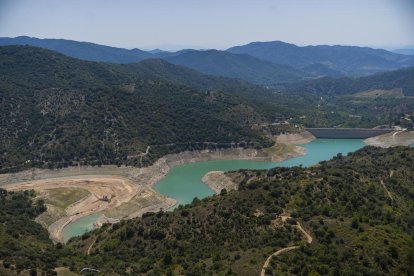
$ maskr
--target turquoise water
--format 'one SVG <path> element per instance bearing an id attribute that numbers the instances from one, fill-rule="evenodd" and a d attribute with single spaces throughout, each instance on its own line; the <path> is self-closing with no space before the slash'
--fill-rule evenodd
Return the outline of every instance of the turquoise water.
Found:
<path id="1" fill-rule="evenodd" d="M 67 225 L 63 230 L 63 234 L 64 242 L 67 242 L 71 237 L 80 236 L 87 232 L 88 232 L 94 229 L 94 223 L 103 215 L 99 213 L 96 214 L 92 214 L 81 218 Z"/>
<path id="2" fill-rule="evenodd" d="M 276 167 L 284 166 L 288 167 L 301 165 L 306 166 L 311 166 L 321 161 L 330 159 L 338 153 L 346 154 L 355 151 L 364 146 L 363 139 L 316 139 L 311 142 L 302 146 L 306 148 L 306 155 L 289 159 L 281 162 L 262 162 L 243 160 L 220 160 L 192 163 L 175 167 L 160 181 L 156 184 L 154 188 L 157 192 L 177 200 L 177 204 L 189 204 L 195 197 L 202 198 L 213 195 L 213 191 L 206 185 L 201 180 L 204 175 L 210 171 L 227 171 L 243 169 L 268 169 Z"/>
<path id="3" fill-rule="evenodd" d="M 307 154 L 303 156 L 293 158 L 280 162 L 260 162 L 244 160 L 220 160 L 192 163 L 175 167 L 160 181 L 156 184 L 154 188 L 157 192 L 177 200 L 177 204 L 189 204 L 195 197 L 202 198 L 213 195 L 213 191 L 206 185 L 201 180 L 204 175 L 211 171 L 227 171 L 243 169 L 268 169 L 276 167 L 284 166 L 288 167 L 301 165 L 306 166 L 311 166 L 321 161 L 330 159 L 338 153 L 346 154 L 355 151 L 364 146 L 363 139 L 316 139 L 310 143 L 303 145 L 306 149 Z M 94 224 L 102 214 L 92 214 L 67 225 L 63 230 L 64 242 L 75 236 L 79 236 L 94 229 Z"/>

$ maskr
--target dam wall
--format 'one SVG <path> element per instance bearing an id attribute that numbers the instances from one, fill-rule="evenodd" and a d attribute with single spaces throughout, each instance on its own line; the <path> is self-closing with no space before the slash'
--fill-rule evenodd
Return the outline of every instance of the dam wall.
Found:
<path id="1" fill-rule="evenodd" d="M 388 129 L 381 129 L 359 128 L 306 128 L 306 130 L 313 134 L 316 138 L 349 139 L 364 139 L 380 135 L 394 131 L 394 129 L 386 128 Z"/>

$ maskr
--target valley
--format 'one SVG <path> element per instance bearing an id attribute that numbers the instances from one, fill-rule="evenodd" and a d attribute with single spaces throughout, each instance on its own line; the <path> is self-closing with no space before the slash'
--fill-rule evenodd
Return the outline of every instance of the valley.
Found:
<path id="1" fill-rule="evenodd" d="M 268 169 L 281 166 L 295 166 L 300 165 L 309 166 L 320 161 L 326 160 L 338 153 L 346 154 L 359 148 L 363 145 L 353 140 L 327 140 L 319 139 L 307 144 L 312 140 L 312 136 L 307 131 L 303 133 L 277 136 L 278 145 L 291 153 L 284 154 L 280 151 L 276 151 L 268 160 L 253 151 L 239 149 L 230 151 L 187 153 L 168 156 L 163 160 L 159 160 L 152 166 L 140 169 L 104 166 L 99 168 L 85 167 L 56 171 L 40 170 L 26 171 L 19 173 L 0 176 L 0 182 L 2 187 L 9 191 L 35 190 L 41 199 L 45 200 L 47 211 L 35 220 L 48 229 L 51 239 L 55 241 L 66 241 L 73 235 L 80 235 L 105 223 L 117 223 L 122 219 L 129 219 L 142 216 L 146 212 L 155 212 L 190 203 L 196 198 L 201 199 L 214 193 L 219 194 L 222 188 L 229 190 L 237 188 L 233 181 L 226 179 L 224 185 L 215 183 L 226 176 L 205 178 L 217 169 L 221 171 L 231 171 L 241 169 Z M 78 192 L 77 196 L 68 197 L 66 189 Z M 292 144 L 301 144 L 300 151 L 290 149 Z M 58 204 L 53 201 L 60 197 L 65 202 Z M 300 158 L 294 157 L 306 152 L 306 156 Z M 408 133 L 406 137 L 414 137 L 413 133 Z M 80 220 L 88 216 L 93 220 Z M 324 155 L 319 151 L 322 144 Z M 89 194 L 79 193 L 82 189 Z M 253 161 L 243 161 L 244 158 Z M 29 179 L 33 181 L 20 182 Z M 386 138 L 374 137 L 381 140 Z M 346 144 L 353 145 L 347 148 Z M 293 158 L 286 161 L 282 161 L 288 158 Z M 85 222 L 80 224 L 77 220 Z M 402 143 L 398 140 L 396 144 Z M 215 188 L 217 184 L 220 188 Z"/>
<path id="2" fill-rule="evenodd" d="M 336 0 L 332 1 L 329 12 L 320 15 L 320 3 L 310 14 L 321 20 L 329 13 L 336 18 L 316 28 L 298 20 L 303 11 L 294 5 L 295 15 L 277 24 L 263 24 L 283 17 L 278 8 L 288 4 L 280 2 L 276 8 L 265 5 L 266 13 L 258 19 L 253 11 L 258 4 L 239 1 L 237 8 L 222 0 L 223 12 L 211 2 L 181 5 L 183 1 L 129 2 L 135 9 L 126 11 L 124 5 L 113 6 L 110 1 L 83 9 L 89 3 L 73 0 L 69 26 L 60 25 L 70 13 L 60 14 L 56 2 L 47 5 L 59 19 L 42 27 L 42 38 L 26 36 L 0 37 L 0 275 L 144 275 L 242 275 L 339 275 L 343 276 L 412 275 L 414 268 L 414 57 L 406 51 L 365 47 L 366 42 L 321 45 L 330 39 L 318 39 L 314 32 L 324 32 L 344 15 L 352 14 L 356 24 L 360 12 L 346 13 L 346 3 L 341 3 L 341 13 L 335 15 Z M 56 25 L 55 35 L 80 22 L 84 24 L 63 39 L 43 38 L 48 28 Z M 169 48 L 121 48 L 127 45 L 140 46 L 160 40 L 176 40 L 178 44 Z M 41 8 L 43 13 L 35 21 L 47 18 L 42 0 L 18 21 L 22 26 Z M 89 23 L 98 23 L 102 11 L 111 7 L 92 36 Z M 279 41 L 285 33 L 296 37 L 296 44 Z M 272 41 L 252 41 L 270 30 Z M 126 16 L 109 25 L 115 15 L 123 9 Z M 214 37 L 221 32 L 220 47 L 212 48 Z M 354 42 L 358 39 L 359 26 L 349 31 Z M 345 23 L 334 35 L 346 38 Z M 390 40 L 385 29 L 381 29 L 379 38 Z M 195 29 L 179 39 L 177 35 L 191 27 Z M 157 12 L 148 17 L 149 6 Z M 198 17 L 199 4 L 206 6 Z M 236 13 L 243 22 L 233 21 Z M 254 36 L 248 34 L 250 27 L 255 29 Z M 371 4 L 369 13 L 378 12 Z M 11 14 L 1 20 L 13 20 Z M 146 31 L 153 41 L 146 41 Z"/>
<path id="3" fill-rule="evenodd" d="M 160 210 L 166 210 L 177 204 L 177 199 L 181 205 L 189 202 L 195 197 L 190 193 L 184 201 L 180 200 L 161 190 L 152 188 L 157 182 L 162 181 L 172 168 L 188 163 L 200 162 L 204 160 L 254 160 L 251 164 L 260 164 L 259 160 L 267 160 L 271 161 L 282 160 L 303 154 L 301 148 L 281 144 L 277 148 L 285 148 L 284 152 L 280 150 L 269 153 L 266 149 L 261 151 L 241 149 L 193 152 L 185 152 L 166 156 L 160 159 L 152 166 L 141 168 L 106 166 L 98 167 L 83 167 L 54 170 L 34 170 L 11 174 L 0 175 L 0 187 L 10 191 L 34 190 L 39 194 L 38 198 L 44 199 L 48 210 L 35 220 L 49 230 L 51 239 L 58 242 L 67 241 L 71 235 L 64 236 L 64 232 L 71 233 L 68 229 L 78 220 L 92 214 L 102 214 L 91 220 L 85 220 L 85 229 L 82 225 L 76 226 L 79 230 L 75 233 L 83 234 L 86 229 L 91 229 L 91 224 L 96 226 L 105 223 L 116 223 L 123 219 L 129 219 L 142 216 L 146 212 L 156 212 Z M 63 188 L 75 190 L 87 190 L 88 194 L 78 192 L 78 198 L 73 198 L 58 195 Z M 53 203 L 59 197 L 63 198 L 64 202 L 59 204 Z M 204 193 L 196 191 L 195 196 L 203 197 Z M 205 195 L 211 195 L 208 187 Z M 250 166 L 241 164 L 235 166 L 243 167 Z M 183 195 L 179 190 L 174 193 L 181 193 L 180 199 Z M 53 193 L 52 197 L 48 196 Z"/>

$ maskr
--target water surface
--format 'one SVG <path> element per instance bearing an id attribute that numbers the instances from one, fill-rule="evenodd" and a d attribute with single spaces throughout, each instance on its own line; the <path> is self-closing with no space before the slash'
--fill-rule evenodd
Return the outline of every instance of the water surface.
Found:
<path id="1" fill-rule="evenodd" d="M 310 166 L 316 164 L 321 161 L 330 159 L 339 153 L 346 154 L 362 148 L 364 144 L 362 139 L 316 139 L 311 142 L 302 146 L 306 149 L 306 155 L 293 158 L 280 162 L 263 162 L 244 160 L 220 160 L 200 162 L 186 164 L 175 167 L 160 181 L 155 185 L 154 189 L 158 192 L 166 196 L 176 199 L 179 204 L 188 204 L 196 197 L 200 199 L 214 194 L 215 193 L 205 184 L 201 180 L 204 175 L 211 171 L 229 171 L 243 169 L 267 169 L 284 166 L 289 167 L 301 165 L 304 166 Z M 102 214 L 93 214 L 75 221 L 66 226 L 63 230 L 64 242 L 75 236 L 79 236 L 94 229 L 94 224 Z"/>
<path id="2" fill-rule="evenodd" d="M 92 214 L 81 218 L 69 224 L 63 228 L 63 234 L 64 242 L 67 242 L 71 237 L 80 236 L 94 229 L 94 223 L 103 215 L 99 213 L 95 213 L 97 214 Z"/>
<path id="3" fill-rule="evenodd" d="M 170 172 L 160 181 L 156 184 L 154 188 L 157 192 L 177 200 L 178 204 L 189 204 L 195 197 L 202 198 L 215 194 L 210 188 L 201 181 L 202 177 L 207 173 L 211 171 L 227 171 L 243 169 L 268 169 L 283 166 L 289 167 L 301 165 L 306 166 L 310 166 L 316 164 L 321 161 L 330 159 L 339 153 L 346 154 L 362 148 L 364 144 L 362 139 L 316 139 L 311 142 L 302 146 L 306 149 L 306 155 L 293 158 L 280 162 L 263 162 L 244 160 L 219 160 L 191 163 L 182 165 L 172 168 Z"/>

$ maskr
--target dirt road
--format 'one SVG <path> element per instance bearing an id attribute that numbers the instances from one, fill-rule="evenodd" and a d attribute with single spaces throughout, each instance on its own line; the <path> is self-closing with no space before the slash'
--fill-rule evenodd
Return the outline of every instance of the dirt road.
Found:
<path id="1" fill-rule="evenodd" d="M 265 262 L 263 266 L 261 271 L 260 276 L 265 276 L 266 272 L 266 268 L 268 267 L 271 260 L 274 256 L 277 256 L 282 254 L 299 248 L 299 246 L 292 246 L 284 248 L 283 248 L 275 252 L 268 257 Z M 295 227 L 300 231 L 301 231 L 306 238 L 307 243 L 312 243 L 313 239 L 311 235 L 305 231 L 299 222 L 298 221 L 296 225 L 292 225 Z M 281 216 L 282 222 L 284 222 L 291 217 L 286 216 Z"/>

